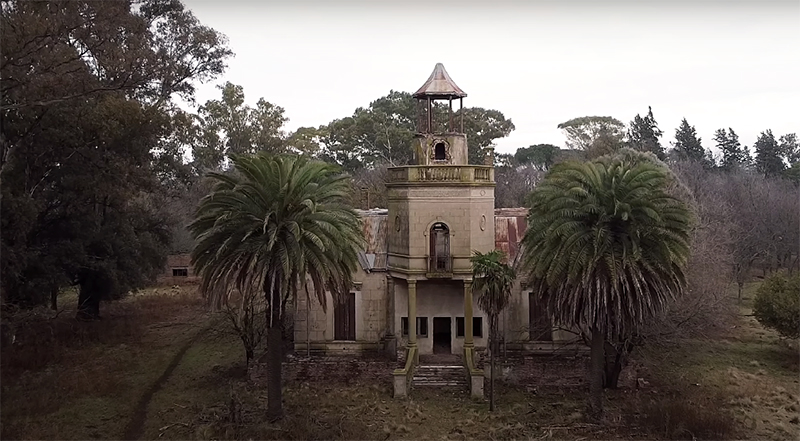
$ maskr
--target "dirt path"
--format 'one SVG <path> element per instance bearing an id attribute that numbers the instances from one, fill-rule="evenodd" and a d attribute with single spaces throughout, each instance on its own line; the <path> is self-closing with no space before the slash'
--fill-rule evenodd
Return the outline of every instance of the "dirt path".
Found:
<path id="1" fill-rule="evenodd" d="M 147 416 L 147 408 L 155 393 L 159 391 L 164 384 L 178 365 L 189 348 L 208 330 L 210 326 L 198 330 L 192 338 L 182 346 L 180 350 L 175 354 L 163 373 L 145 392 L 138 402 L 134 409 L 133 414 L 125 430 L 123 437 L 124 440 L 137 440 L 143 435 Z"/>

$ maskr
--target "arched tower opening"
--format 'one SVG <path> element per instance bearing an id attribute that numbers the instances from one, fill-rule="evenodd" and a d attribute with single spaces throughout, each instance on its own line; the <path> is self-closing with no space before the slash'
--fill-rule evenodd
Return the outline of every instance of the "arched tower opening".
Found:
<path id="1" fill-rule="evenodd" d="M 431 226 L 430 233 L 430 269 L 435 272 L 447 272 L 451 270 L 450 245 L 450 233 L 449 228 L 444 222 L 436 222 Z"/>

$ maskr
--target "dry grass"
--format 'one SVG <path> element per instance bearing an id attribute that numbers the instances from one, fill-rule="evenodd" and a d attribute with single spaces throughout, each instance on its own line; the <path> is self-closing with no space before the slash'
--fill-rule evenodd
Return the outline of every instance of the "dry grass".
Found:
<path id="1" fill-rule="evenodd" d="M 545 368 L 542 359 L 534 359 L 530 375 L 548 374 L 543 381 L 551 385 L 555 374 L 566 380 L 559 387 L 531 387 L 531 378 L 518 376 L 498 384 L 498 411 L 490 413 L 486 402 L 468 399 L 467 393 L 417 389 L 408 400 L 392 400 L 389 369 L 374 372 L 351 360 L 337 365 L 315 366 L 309 379 L 292 373 L 292 365 L 287 365 L 284 397 L 286 418 L 278 424 L 265 424 L 266 390 L 257 369 L 250 377 L 243 374 L 244 352 L 240 342 L 224 320 L 214 322 L 192 290 L 164 287 L 103 307 L 104 320 L 96 323 L 77 323 L 69 311 L 52 320 L 50 311 L 20 324 L 18 348 L 3 347 L 2 396 L 2 439 L 108 439 L 121 437 L 137 403 L 187 341 L 204 330 L 183 356 L 175 369 L 147 403 L 142 433 L 145 439 L 549 439 L 743 439 L 798 439 L 800 395 L 796 352 L 748 317 L 741 318 L 720 338 L 687 340 L 672 346 L 651 347 L 639 353 L 627 372 L 626 388 L 607 392 L 607 418 L 603 427 L 584 422 L 586 385 L 576 380 L 584 366 L 581 360 L 561 360 L 557 368 Z M 639 376 L 648 383 L 637 390 L 633 385 Z"/>
<path id="2" fill-rule="evenodd" d="M 120 437 L 122 430 L 139 395 L 163 370 L 178 343 L 186 339 L 186 331 L 198 327 L 192 318 L 202 317 L 201 303 L 195 291 L 179 288 L 162 288 L 142 292 L 118 302 L 107 302 L 101 305 L 102 320 L 93 322 L 77 322 L 70 297 L 59 299 L 68 307 L 57 314 L 45 309 L 3 316 L 5 328 L 14 332 L 13 343 L 1 347 L 2 406 L 2 426 L 0 432 L 1 439 L 79 439 Z"/>
<path id="3" fill-rule="evenodd" d="M 696 424 L 695 418 L 705 419 L 709 430 L 720 425 L 717 416 L 730 419 L 728 424 L 733 428 L 724 435 L 705 435 L 710 438 L 726 437 L 731 438 L 789 440 L 800 439 L 800 384 L 797 346 L 782 339 L 772 331 L 765 329 L 751 316 L 750 299 L 757 286 L 754 282 L 746 286 L 739 315 L 718 338 L 683 340 L 678 345 L 651 347 L 640 354 L 638 367 L 658 394 L 673 399 L 654 403 L 639 403 L 629 413 L 654 414 L 650 421 L 653 425 L 652 430 Z M 673 414 L 684 415 L 679 422 L 674 417 L 667 423 L 662 415 L 672 408 Z M 681 412 L 681 403 L 690 403 L 695 412 Z M 659 413 L 659 405 L 665 409 Z M 689 436 L 679 434 L 670 436 Z"/>

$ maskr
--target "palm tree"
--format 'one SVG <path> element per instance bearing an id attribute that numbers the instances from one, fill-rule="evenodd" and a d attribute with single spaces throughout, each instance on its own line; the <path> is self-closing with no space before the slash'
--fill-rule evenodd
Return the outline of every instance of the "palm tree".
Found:
<path id="1" fill-rule="evenodd" d="M 663 311 L 668 301 L 682 292 L 686 282 L 684 272 L 689 253 L 689 238 L 693 215 L 686 203 L 668 194 L 677 179 L 654 155 L 623 149 L 616 154 L 585 163 L 569 162 L 558 164 L 529 196 L 528 228 L 524 237 L 521 267 L 529 285 L 543 299 L 554 322 L 577 327 L 591 337 L 591 358 L 589 416 L 598 421 L 602 416 L 604 343 L 608 339 L 620 339 L 633 333 L 649 318 Z"/>
<path id="2" fill-rule="evenodd" d="M 256 156 L 232 156 L 233 173 L 210 173 L 216 183 L 211 193 L 200 202 L 195 219 L 188 228 L 197 242 L 192 254 L 192 262 L 201 276 L 201 290 L 217 308 L 234 291 L 245 292 L 249 289 L 261 289 L 267 301 L 267 337 L 268 417 L 272 422 L 282 417 L 281 377 L 282 355 L 282 325 L 286 301 L 296 298 L 298 289 L 306 289 L 309 285 L 325 309 L 325 290 L 331 291 L 337 300 L 351 289 L 351 277 L 357 265 L 357 253 L 364 242 L 357 213 L 346 203 L 351 191 L 349 177 L 340 173 L 338 166 L 295 156 L 275 156 L 263 153 Z"/>
<path id="3" fill-rule="evenodd" d="M 478 292 L 478 307 L 489 316 L 490 332 L 489 336 L 491 373 L 489 394 L 490 402 L 490 411 L 494 411 L 494 382 L 496 374 L 495 365 L 495 356 L 497 349 L 498 316 L 505 309 L 509 302 L 512 287 L 515 277 L 514 270 L 504 262 L 506 258 L 505 254 L 500 250 L 494 250 L 484 254 L 476 251 L 471 259 L 473 270 L 474 289 Z"/>

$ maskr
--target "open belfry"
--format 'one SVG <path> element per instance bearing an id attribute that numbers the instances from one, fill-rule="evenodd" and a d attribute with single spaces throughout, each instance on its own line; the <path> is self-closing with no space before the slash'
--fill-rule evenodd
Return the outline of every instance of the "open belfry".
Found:
<path id="1" fill-rule="evenodd" d="M 463 100 L 467 95 L 451 78 L 442 64 L 437 64 L 429 78 L 413 95 L 417 105 L 416 132 L 410 148 L 413 153 L 412 164 L 388 168 L 387 178 L 388 207 L 360 211 L 366 247 L 359 257 L 361 268 L 353 275 L 354 287 L 346 298 L 336 301 L 328 294 L 326 310 L 315 300 L 299 296 L 294 319 L 295 351 L 329 355 L 385 352 L 399 363 L 393 373 L 395 396 L 406 396 L 415 387 L 457 387 L 470 390 L 472 396 L 482 397 L 484 376 L 480 354 L 484 352 L 488 342 L 489 324 L 485 315 L 478 307 L 473 289 L 471 257 L 475 250 L 484 253 L 500 248 L 512 263 L 519 253 L 519 244 L 525 232 L 527 210 L 523 208 L 494 209 L 494 173 L 492 151 L 485 155 L 484 164 L 469 164 L 469 141 L 464 132 Z M 514 285 L 509 306 L 498 322 L 504 350 L 523 352 L 549 350 L 574 341 L 574 335 L 553 330 L 542 306 L 535 303 L 535 297 L 517 281 Z"/>
<path id="2" fill-rule="evenodd" d="M 390 303 L 395 306 L 393 334 L 398 329 L 406 337 L 406 356 L 410 363 L 419 363 L 419 354 L 462 354 L 467 366 L 473 365 L 475 336 L 484 336 L 485 320 L 477 314 L 472 292 L 472 273 L 470 259 L 473 250 L 488 252 L 494 248 L 494 182 L 492 165 L 468 165 L 468 141 L 463 131 L 463 112 L 453 112 L 453 101 L 462 109 L 466 94 L 451 78 L 440 62 L 423 86 L 413 95 L 418 104 L 417 132 L 413 141 L 414 165 L 390 168 L 387 181 L 389 222 L 387 263 Z M 421 339 L 418 334 L 432 337 Z"/>

